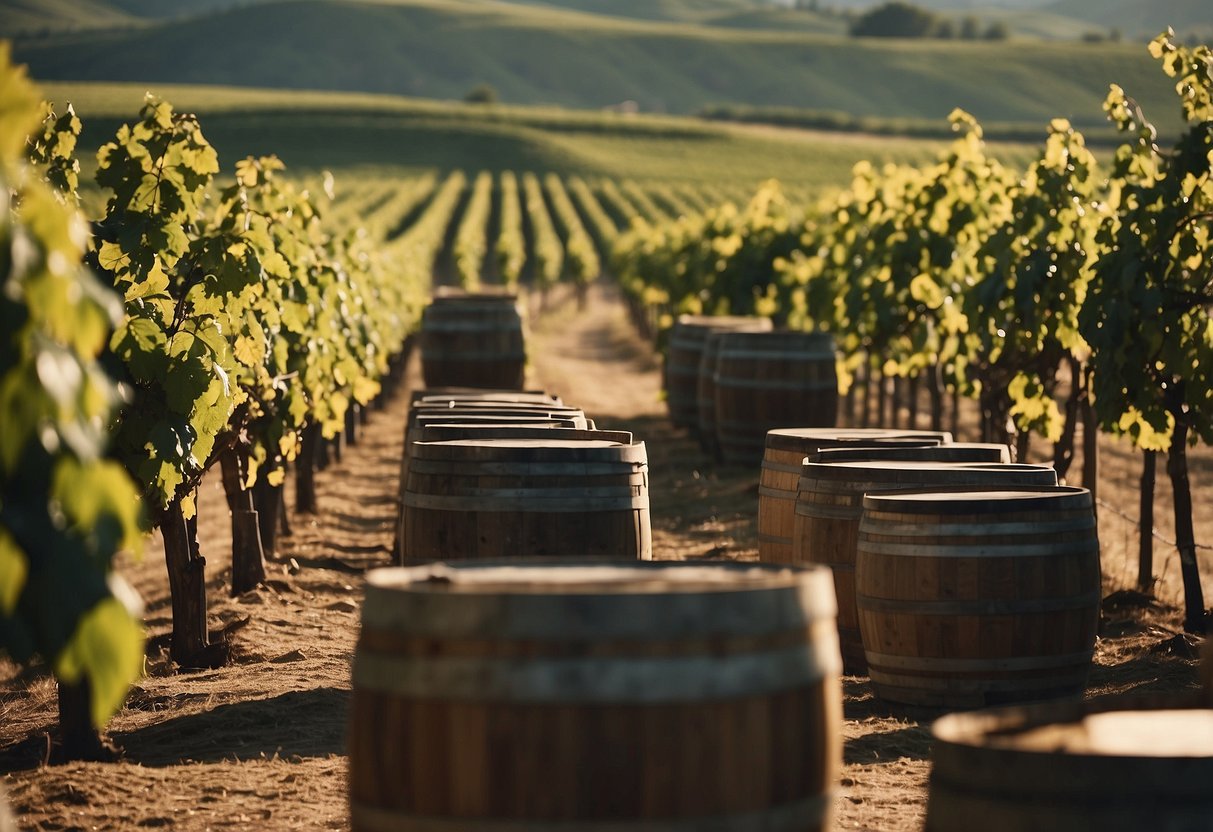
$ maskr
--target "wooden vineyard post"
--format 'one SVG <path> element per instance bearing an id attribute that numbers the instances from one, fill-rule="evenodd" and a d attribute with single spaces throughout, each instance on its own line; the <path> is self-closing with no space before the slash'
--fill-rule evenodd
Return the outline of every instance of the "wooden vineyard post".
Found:
<path id="1" fill-rule="evenodd" d="M 1157 452 L 1152 450 L 1143 450 L 1143 466 L 1140 484 L 1139 528 L 1138 589 L 1143 593 L 1152 594 L 1154 585 L 1153 566 L 1154 499 L 1156 483 Z"/>

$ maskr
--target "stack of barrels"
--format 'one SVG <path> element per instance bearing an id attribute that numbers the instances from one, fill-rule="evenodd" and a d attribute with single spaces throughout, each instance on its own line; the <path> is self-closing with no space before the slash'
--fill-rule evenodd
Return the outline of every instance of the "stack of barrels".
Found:
<path id="1" fill-rule="evenodd" d="M 845 672 L 870 676 L 873 692 L 892 703 L 955 709 L 1079 694 L 1084 689 L 1093 654 L 1100 595 L 1099 551 L 1091 495 L 1084 489 L 1060 487 L 1052 466 L 1010 463 L 1010 448 L 991 444 L 951 442 L 949 434 L 929 431 L 786 428 L 768 432 L 759 488 L 759 560 L 776 563 L 812 563 L 831 567 L 836 589 L 840 643 Z"/>
<path id="2" fill-rule="evenodd" d="M 897 704 L 960 708 L 1076 694 L 1083 691 L 1093 655 L 1100 590 L 1099 551 L 1090 493 L 1060 486 L 1051 465 L 1013 464 L 1008 446 L 956 442 L 944 431 L 836 428 L 838 396 L 834 346 L 829 334 L 775 331 L 764 318 L 681 316 L 670 332 L 666 390 L 671 420 L 690 429 L 726 463 L 755 465 L 759 475 L 759 559 L 767 563 L 829 566 L 834 577 L 843 670 L 870 676 L 874 693 Z M 709 400 L 691 394 L 706 387 L 714 393 Z"/>
<path id="3" fill-rule="evenodd" d="M 568 555 L 651 559 L 652 551 L 646 447 L 628 432 L 600 430 L 584 411 L 542 391 L 448 389 L 416 391 L 407 417 L 400 483 L 395 552 L 398 564 L 440 560 Z"/>
<path id="4" fill-rule="evenodd" d="M 826 568 L 755 564 L 652 562 L 646 447 L 626 432 L 601 429 L 582 410 L 542 391 L 447 389 L 415 392 L 407 418 L 397 529 L 397 567 L 370 573 L 354 667 L 349 740 L 351 817 L 353 830 L 461 829 L 753 829 L 822 830 L 830 827 L 841 762 L 841 668 L 832 577 Z"/>
<path id="5" fill-rule="evenodd" d="M 666 398 L 671 420 L 695 434 L 706 452 L 729 464 L 754 465 L 762 458 L 765 436 L 769 430 L 791 424 L 834 427 L 838 407 L 836 363 L 832 337 L 827 334 L 772 330 L 770 319 L 753 317 L 682 315 L 671 329 L 664 378 Z"/>
<path id="6" fill-rule="evenodd" d="M 1007 446 L 955 442 L 946 431 L 836 428 L 838 396 L 832 342 L 821 334 L 776 332 L 765 319 L 682 317 L 671 336 L 665 379 L 671 417 L 727 463 L 753 465 L 759 479 L 758 564 L 652 562 L 646 449 L 627 432 L 600 429 L 583 411 L 547 393 L 521 391 L 521 372 L 493 389 L 426 390 L 412 397 L 402 466 L 395 568 L 370 574 L 353 674 L 349 778 L 353 829 L 722 829 L 815 830 L 829 828 L 841 761 L 841 674 L 867 674 L 875 694 L 893 704 L 953 710 L 1012 703 L 1015 707 L 939 720 L 928 829 L 1087 829 L 1095 802 L 1115 806 L 1097 815 L 1100 830 L 1160 825 L 1149 788 L 1175 798 L 1174 829 L 1208 828 L 1213 722 L 1192 708 L 1167 712 L 1186 737 L 1158 759 L 1125 763 L 1125 736 L 1136 736 L 1145 710 L 1018 704 L 1081 695 L 1092 661 L 1100 597 L 1099 547 L 1090 492 L 1060 485 L 1051 466 L 1015 463 Z"/>

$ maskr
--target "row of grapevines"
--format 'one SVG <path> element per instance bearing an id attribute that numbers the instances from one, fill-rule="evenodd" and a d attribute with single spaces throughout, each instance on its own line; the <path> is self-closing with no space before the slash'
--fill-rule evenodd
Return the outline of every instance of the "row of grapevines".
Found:
<path id="1" fill-rule="evenodd" d="M 119 629 L 115 608 L 98 589 L 115 546 L 125 542 L 140 507 L 163 530 L 173 608 L 173 657 L 184 667 L 221 661 L 223 646 L 208 643 L 203 559 L 193 532 L 193 492 L 204 473 L 219 460 L 237 472 L 228 494 L 235 521 L 241 494 L 251 513 L 253 482 L 281 486 L 285 464 L 306 448 L 309 434 L 336 435 L 352 403 L 368 403 L 413 322 L 409 311 L 429 285 L 428 273 L 420 287 L 385 271 L 363 235 L 333 235 L 312 195 L 283 178 L 283 164 L 274 157 L 248 158 L 236 164 L 232 184 L 217 190 L 218 158 L 195 119 L 150 96 L 135 123 L 124 126 L 98 153 L 97 184 L 108 196 L 86 260 L 118 293 L 113 307 L 79 275 L 81 235 L 58 232 L 38 185 L 21 172 L 22 206 L 4 217 L 37 218 L 40 231 L 57 237 L 39 251 L 52 252 L 56 280 L 37 279 L 39 297 L 21 316 L 39 323 L 47 300 L 56 306 L 47 334 L 25 329 L 48 354 L 34 362 L 38 378 L 51 394 L 40 400 L 21 373 L 0 375 L 26 401 L 18 411 L 38 421 L 37 440 L 51 456 L 59 453 L 37 408 L 58 399 L 54 417 L 67 427 L 83 417 L 87 425 L 64 433 L 63 445 L 80 458 L 41 466 L 49 486 L 58 490 L 55 516 L 87 552 L 94 574 L 71 562 L 71 546 L 58 546 L 52 574 L 26 557 L 25 529 L 7 539 L 0 523 L 0 596 L 5 642 L 15 632 L 14 655 L 44 654 L 67 681 L 88 677 L 97 722 L 113 709 L 130 674 L 98 634 Z M 51 116 L 30 140 L 30 153 L 71 203 L 80 169 L 72 154 L 81 126 L 70 110 L 62 119 Z M 127 396 L 112 427 L 113 451 L 138 486 L 139 500 L 110 467 L 97 466 L 96 435 L 111 397 L 90 365 L 100 338 Z M 20 620 L 7 615 L 27 590 L 47 592 L 79 598 L 72 604 L 46 604 L 66 613 L 45 644 L 20 642 Z M 18 419 L 8 419 L 16 400 L 5 402 L 6 439 L 11 437 L 15 462 L 25 463 L 30 445 Z M 265 577 L 258 544 L 253 569 L 242 569 L 235 551 L 233 586 Z M 76 331 L 69 351 L 53 340 L 65 325 Z M 23 486 L 33 496 L 38 478 L 18 468 Z M 403 198 L 384 191 L 366 200 L 397 204 Z M 6 124 L 15 107 L 6 109 L 5 135 L 24 137 L 24 129 Z M 82 617 L 98 616 L 100 629 L 76 627 Z M 41 267 L 28 256 L 19 262 L 36 277 Z M 89 644 L 73 648 L 75 631 L 88 634 Z M 21 505 L 6 495 L 0 511 Z M 80 284 L 58 298 L 68 279 Z M 110 337 L 106 311 L 115 310 Z M 5 297 L 21 298 L 16 287 Z"/>
<path id="2" fill-rule="evenodd" d="M 402 233 L 392 239 L 382 247 L 383 259 L 395 272 L 394 277 L 404 289 L 405 294 L 400 301 L 400 307 L 409 326 L 415 328 L 432 289 L 435 264 L 444 244 L 447 231 L 458 208 L 462 194 L 468 183 L 464 172 L 456 170 L 447 175 L 415 221 Z"/>
<path id="3" fill-rule="evenodd" d="M 776 182 L 764 185 L 743 208 L 727 202 L 702 214 L 692 214 L 667 223 L 638 223 L 619 237 L 612 260 L 612 270 L 627 292 L 657 315 L 659 326 L 667 326 L 676 314 L 778 314 L 776 264 L 779 258 L 791 256 L 799 241 L 801 226 L 799 214 L 783 197 Z"/>
<path id="4" fill-rule="evenodd" d="M 121 301 L 83 265 L 89 230 L 75 198 L 79 167 L 73 154 L 80 125 L 70 108 L 60 119 L 40 107 L 36 89 L 10 61 L 8 47 L 0 47 L 0 84 L 6 102 L 0 117 L 0 191 L 6 203 L 0 215 L 0 281 L 0 472 L 0 651 L 23 663 L 41 655 L 65 686 L 86 692 L 82 714 L 62 707 L 65 739 L 84 754 L 94 749 L 78 747 L 97 740 L 88 723 L 102 724 L 118 707 L 143 664 L 143 636 L 135 597 L 110 570 L 115 553 L 142 544 L 137 489 L 120 465 L 105 458 L 107 439 L 104 432 L 120 400 L 119 391 L 99 359 L 121 314 Z M 32 166 L 22 157 L 24 148 L 32 158 Z"/>
<path id="5" fill-rule="evenodd" d="M 523 227 L 522 212 L 517 176 L 512 171 L 504 171 L 500 176 L 499 182 L 500 192 L 499 227 L 493 250 L 498 272 L 503 283 L 508 287 L 514 288 L 518 285 L 526 258 L 526 247 Z"/>
<path id="6" fill-rule="evenodd" d="M 635 204 L 624 195 L 615 181 L 611 179 L 601 179 L 596 184 L 594 188 L 605 211 L 614 217 L 617 227 L 626 230 L 639 221 L 649 221 L 648 217 L 642 216 Z"/>
<path id="7" fill-rule="evenodd" d="M 570 176 L 567 182 L 567 190 L 585 219 L 587 230 L 593 238 L 603 256 L 608 256 L 619 233 L 619 228 L 584 179 L 577 176 Z"/>
<path id="8" fill-rule="evenodd" d="M 382 244 L 400 235 L 408 228 L 411 218 L 433 193 L 439 182 L 435 173 L 429 173 L 393 184 L 393 190 L 388 199 L 382 202 L 372 210 L 342 218 L 343 228 L 364 228 L 368 241 L 375 244 Z"/>
<path id="9" fill-rule="evenodd" d="M 666 221 L 672 218 L 671 213 L 659 206 L 646 189 L 634 180 L 626 179 L 619 183 L 619 190 L 622 195 L 635 206 L 637 213 L 649 222 L 659 222 Z"/>
<path id="10" fill-rule="evenodd" d="M 650 185 L 646 192 L 649 198 L 662 208 L 667 215 L 673 217 L 688 216 L 698 212 L 703 207 L 694 196 L 688 198 L 683 189 L 672 183 L 656 183 Z"/>
<path id="11" fill-rule="evenodd" d="M 473 290 L 478 289 L 487 249 L 488 224 L 492 206 L 493 184 L 492 174 L 482 170 L 474 180 L 470 198 L 459 222 L 454 241 L 454 262 L 460 285 L 466 289 Z"/>
<path id="12" fill-rule="evenodd" d="M 522 176 L 522 186 L 531 232 L 531 242 L 530 259 L 533 266 L 534 283 L 542 290 L 550 288 L 561 278 L 564 266 L 564 250 L 544 200 L 540 181 L 534 173 L 528 172 Z"/>
<path id="13" fill-rule="evenodd" d="M 1009 423 L 1024 437 L 1034 430 L 1057 444 L 1054 456 L 1063 472 L 1081 413 L 1146 448 L 1166 448 L 1176 499 L 1176 520 L 1190 630 L 1203 627 L 1203 599 L 1195 562 L 1185 448 L 1193 440 L 1213 441 L 1213 339 L 1209 268 L 1213 253 L 1213 55 L 1207 47 L 1187 49 L 1164 34 L 1150 48 L 1175 82 L 1187 128 L 1172 151 L 1159 150 L 1154 129 L 1124 92 L 1114 87 L 1104 107 L 1127 137 L 1107 171 L 1087 149 L 1081 135 L 1062 119 L 1052 123 L 1040 155 L 1020 174 L 990 156 L 977 121 L 958 111 L 951 120 L 959 136 L 934 164 L 919 167 L 858 165 L 851 185 L 798 220 L 769 186 L 743 211 L 717 210 L 657 227 L 636 226 L 616 244 L 615 270 L 660 310 L 774 314 L 792 326 L 832 331 L 849 368 L 865 365 L 886 374 L 909 377 L 928 370 L 937 402 L 944 387 L 978 398 L 989 438 L 1008 439 L 1001 433 Z"/>
<path id="14" fill-rule="evenodd" d="M 552 208 L 552 215 L 563 236 L 564 244 L 564 272 L 570 276 L 582 292 L 587 285 L 598 277 L 601 268 L 596 248 L 568 194 L 559 176 L 550 172 L 545 178 L 544 182 Z"/>

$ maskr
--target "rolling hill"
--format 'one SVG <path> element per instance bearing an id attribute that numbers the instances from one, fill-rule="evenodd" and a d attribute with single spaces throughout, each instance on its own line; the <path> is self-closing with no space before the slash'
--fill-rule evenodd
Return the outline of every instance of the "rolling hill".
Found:
<path id="1" fill-rule="evenodd" d="M 191 83 L 298 89 L 364 91 L 457 100 L 478 84 L 489 82 L 506 102 L 596 108 L 634 99 L 644 111 L 691 113 L 708 104 L 784 105 L 865 115 L 941 119 L 958 106 L 987 121 L 1041 123 L 1063 115 L 1080 124 L 1103 124 L 1101 103 L 1109 83 L 1119 83 L 1142 101 L 1151 115 L 1162 120 L 1175 110 L 1169 84 L 1140 44 L 1066 44 L 1014 41 L 998 43 L 848 39 L 804 33 L 733 29 L 610 18 L 571 11 L 480 0 L 386 0 L 379 2 L 328 0 L 283 0 L 139 27 L 17 40 L 14 53 L 40 79 Z"/>
<path id="2" fill-rule="evenodd" d="M 370 169 L 389 171 L 461 168 L 472 170 L 537 170 L 605 176 L 731 182 L 750 187 L 762 179 L 776 176 L 789 184 L 816 186 L 845 183 L 858 160 L 917 162 L 936 157 L 945 144 L 940 141 L 880 138 L 709 124 L 683 118 L 576 112 L 567 110 L 454 104 L 379 95 L 158 85 L 154 91 L 181 110 L 198 113 L 206 137 L 217 147 L 225 171 L 242 156 L 274 153 L 284 159 L 292 171 Z M 135 118 L 146 91 L 146 85 L 81 83 L 45 83 L 42 89 L 52 102 L 73 102 L 83 121 L 82 148 L 94 149 L 112 138 L 119 125 Z M 999 147 L 1000 158 L 1021 163 L 1030 151 L 1020 144 Z"/>

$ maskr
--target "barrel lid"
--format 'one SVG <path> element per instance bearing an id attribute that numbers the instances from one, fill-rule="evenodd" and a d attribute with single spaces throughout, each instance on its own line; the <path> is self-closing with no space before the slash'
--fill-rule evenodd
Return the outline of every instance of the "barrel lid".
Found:
<path id="1" fill-rule="evenodd" d="M 607 439 L 589 440 L 562 439 L 556 437 L 550 438 L 508 438 L 486 437 L 485 438 L 444 440 L 433 442 L 419 442 L 418 445 L 456 447 L 515 448 L 521 449 L 528 448 L 562 448 L 579 449 L 621 447 L 624 443 Z"/>
<path id="2" fill-rule="evenodd" d="M 980 487 L 926 488 L 867 494 L 862 502 L 865 509 L 903 513 L 936 514 L 942 512 L 983 514 L 1040 509 L 1061 510 L 1090 509 L 1093 504 L 1089 489 L 1074 486 L 1044 485 L 1017 486 L 993 488 Z"/>
<path id="3" fill-rule="evenodd" d="M 561 642 L 573 639 L 599 640 L 609 638 L 646 640 L 723 635 L 754 635 L 803 630 L 812 621 L 832 621 L 837 611 L 831 570 L 818 565 L 787 565 L 723 562 L 646 561 L 579 557 L 471 560 L 377 569 L 368 572 L 366 601 L 362 608 L 363 626 L 448 638 L 470 636 L 503 640 L 530 639 Z"/>
<path id="4" fill-rule="evenodd" d="M 809 427 L 788 427 L 769 430 L 766 436 L 766 448 L 806 453 L 815 451 L 822 447 L 831 447 L 873 442 L 906 443 L 917 442 L 919 447 L 952 442 L 952 435 L 945 431 L 925 431 L 876 428 L 831 428 Z"/>
<path id="5" fill-rule="evenodd" d="M 785 352 L 789 350 L 799 353 L 813 353 L 828 352 L 832 354 L 834 350 L 834 339 L 831 334 L 793 331 L 769 331 L 753 332 L 728 330 L 721 335 L 720 352 L 722 356 L 733 350 Z"/>
<path id="6" fill-rule="evenodd" d="M 684 326 L 726 326 L 757 324 L 771 326 L 770 318 L 763 316 L 725 315 L 705 315 L 683 314 L 678 316 L 677 323 Z"/>
<path id="7" fill-rule="evenodd" d="M 987 470 L 1003 472 L 1018 472 L 1053 471 L 1052 465 L 1035 463 L 1014 463 L 924 460 L 895 460 L 872 459 L 823 463 L 805 462 L 802 467 L 805 476 L 828 478 L 835 474 L 839 478 L 854 478 L 850 471 L 913 470 Z"/>
<path id="8" fill-rule="evenodd" d="M 789 565 L 723 562 L 709 564 L 680 561 L 648 561 L 568 557 L 499 559 L 424 564 L 420 566 L 383 568 L 368 571 L 368 585 L 410 592 L 442 594 L 575 595 L 587 594 L 600 595 L 636 594 L 653 595 L 714 592 L 735 592 L 766 588 L 797 586 L 829 569 L 815 565 Z"/>
<path id="9" fill-rule="evenodd" d="M 450 401 L 441 400 L 437 401 L 416 401 L 409 410 L 421 410 L 426 411 L 439 410 L 573 410 L 581 413 L 581 409 L 570 405 L 553 403 L 555 401 L 500 401 L 488 400 L 466 401 L 454 400 Z"/>
<path id="10" fill-rule="evenodd" d="M 571 441 L 604 440 L 619 444 L 632 444 L 633 434 L 627 431 L 601 431 L 568 427 L 565 422 L 553 420 L 550 424 L 457 424 L 426 424 L 419 429 L 417 441 L 447 441 L 457 439 L 480 439 L 484 438 L 507 439 L 566 439 Z"/>
<path id="11" fill-rule="evenodd" d="M 471 292 L 453 287 L 437 287 L 434 291 L 431 303 L 449 304 L 453 303 L 483 301 L 516 302 L 518 298 L 517 293 L 504 289 L 495 289 L 488 287 L 475 292 Z"/>
<path id="12" fill-rule="evenodd" d="M 1201 758 L 1213 761 L 1213 709 L 1191 707 L 1177 699 L 1168 706 L 1137 707 L 1131 698 L 1120 703 L 1108 702 L 1093 706 L 1088 703 L 1054 703 L 947 715 L 934 723 L 933 732 L 937 740 L 953 744 L 1013 750 L 1027 754 L 1130 758 Z"/>
<path id="13" fill-rule="evenodd" d="M 505 390 L 475 391 L 468 389 L 461 389 L 457 391 L 441 391 L 419 390 L 411 397 L 410 404 L 451 404 L 473 402 L 522 403 L 536 403 L 563 404 L 560 397 L 541 391 L 509 391 Z"/>
<path id="14" fill-rule="evenodd" d="M 1010 451 L 1008 446 L 995 443 L 954 443 L 931 445 L 913 442 L 898 442 L 879 445 L 867 445 L 863 444 L 820 448 L 810 461 L 824 463 L 872 460 L 918 460 L 922 461 L 1010 463 Z"/>

